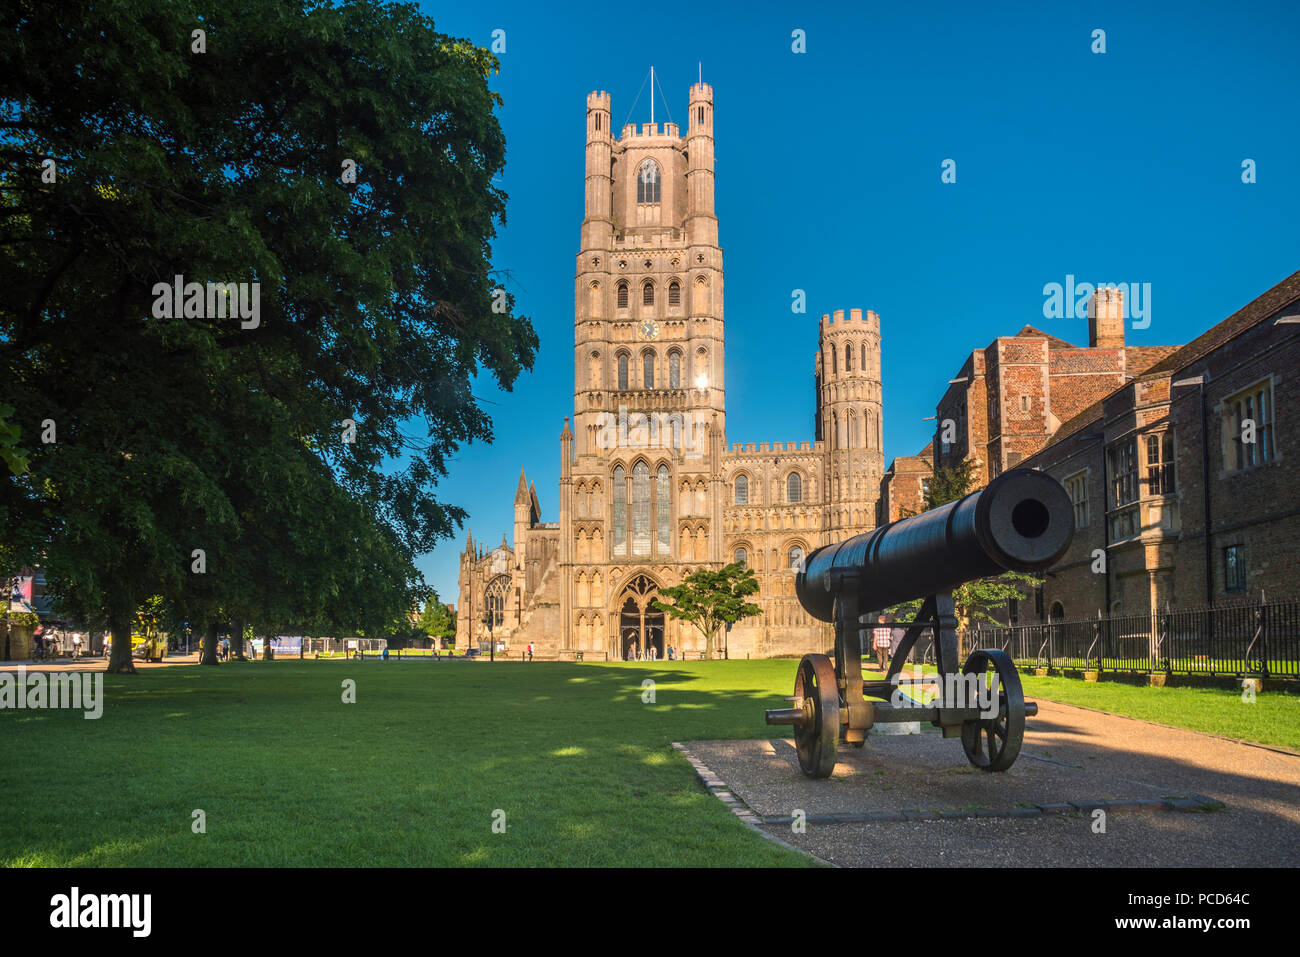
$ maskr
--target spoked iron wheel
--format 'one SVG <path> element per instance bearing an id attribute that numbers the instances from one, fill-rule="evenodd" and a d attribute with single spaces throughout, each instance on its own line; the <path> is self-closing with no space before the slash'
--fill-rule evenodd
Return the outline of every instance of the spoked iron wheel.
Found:
<path id="1" fill-rule="evenodd" d="M 804 710 L 804 718 L 794 725 L 795 742 L 801 768 L 808 777 L 816 779 L 829 777 L 835 765 L 837 741 L 840 733 L 840 708 L 837 682 L 833 665 L 827 655 L 811 654 L 802 658 L 797 674 L 794 692 L 796 704 Z"/>
<path id="2" fill-rule="evenodd" d="M 993 677 L 997 677 L 996 717 L 974 719 L 963 722 L 961 736 L 964 749 L 971 764 L 984 771 L 999 772 L 1010 768 L 1020 753 L 1023 740 L 1026 709 L 1020 678 L 1013 662 L 1005 652 L 994 649 L 975 650 L 969 657 L 963 669 L 964 674 L 977 674 L 982 695 L 986 694 Z"/>

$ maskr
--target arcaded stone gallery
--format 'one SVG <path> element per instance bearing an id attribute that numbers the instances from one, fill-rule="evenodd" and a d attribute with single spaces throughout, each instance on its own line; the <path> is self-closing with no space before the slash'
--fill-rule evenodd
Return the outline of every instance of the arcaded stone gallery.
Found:
<path id="1" fill-rule="evenodd" d="M 743 621 L 716 642 L 734 659 L 822 651 L 831 641 L 828 627 L 806 616 L 794 595 L 795 567 L 815 547 L 874 527 L 883 468 L 879 317 L 857 309 L 821 317 L 814 363 L 814 440 L 729 445 L 726 431 L 724 273 L 714 198 L 713 94 L 709 84 L 691 86 L 686 136 L 675 123 L 627 125 L 616 138 L 611 129 L 611 97 L 603 91 L 587 97 L 585 213 L 575 268 L 574 417 L 560 432 L 561 473 L 557 521 L 544 523 L 537 490 L 521 472 L 514 503 L 513 544 L 479 545 L 470 534 L 460 559 L 457 646 L 475 647 L 490 636 L 516 653 L 530 642 L 543 658 L 623 658 L 653 649 L 662 658 L 669 646 L 695 658 L 706 644 L 692 625 L 668 619 L 651 606 L 656 593 L 699 568 L 744 561 L 758 576 L 763 615 Z"/>

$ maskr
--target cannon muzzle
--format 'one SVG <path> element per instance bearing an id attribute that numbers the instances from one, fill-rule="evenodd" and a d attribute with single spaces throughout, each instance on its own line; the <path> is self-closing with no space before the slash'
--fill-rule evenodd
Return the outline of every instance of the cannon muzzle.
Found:
<path id="1" fill-rule="evenodd" d="M 836 572 L 856 571 L 859 591 L 858 608 L 875 611 L 953 588 L 965 582 L 1009 571 L 1033 572 L 1045 569 L 1065 554 L 1073 534 L 1073 506 L 1061 484 L 1043 472 L 1025 469 L 1007 472 L 992 481 L 988 486 L 955 502 L 813 551 L 796 577 L 796 594 L 807 613 L 822 621 L 833 621 L 836 590 L 841 587 Z"/>

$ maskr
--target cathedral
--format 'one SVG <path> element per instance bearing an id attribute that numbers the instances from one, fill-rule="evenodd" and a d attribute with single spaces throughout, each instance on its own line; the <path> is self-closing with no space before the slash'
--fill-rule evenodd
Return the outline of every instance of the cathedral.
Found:
<path id="1" fill-rule="evenodd" d="M 531 643 L 538 658 L 616 660 L 674 648 L 690 659 L 702 655 L 706 641 L 691 624 L 668 618 L 652 606 L 656 593 L 698 569 L 744 561 L 759 579 L 761 615 L 737 623 L 714 647 L 733 658 L 791 655 L 824 650 L 832 642 L 829 627 L 805 615 L 794 594 L 794 572 L 810 549 L 875 527 L 883 468 L 879 317 L 857 309 L 821 317 L 814 363 L 815 407 L 813 440 L 728 445 L 726 427 L 724 273 L 716 214 L 712 88 L 702 82 L 691 87 L 685 136 L 675 123 L 626 125 L 617 137 L 611 127 L 611 97 L 602 91 L 587 96 L 585 200 L 574 286 L 574 413 L 561 430 L 558 521 L 544 522 L 538 492 L 521 471 L 514 502 L 513 543 L 478 544 L 469 533 L 459 564 L 456 647 L 470 649 L 494 639 L 516 655 Z"/>

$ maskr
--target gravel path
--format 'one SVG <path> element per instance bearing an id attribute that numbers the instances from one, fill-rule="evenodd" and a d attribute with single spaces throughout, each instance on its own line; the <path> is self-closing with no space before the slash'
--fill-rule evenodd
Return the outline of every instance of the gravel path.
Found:
<path id="1" fill-rule="evenodd" d="M 958 739 L 942 739 L 934 729 L 919 735 L 871 736 L 864 748 L 843 750 L 832 778 L 811 782 L 800 773 L 792 743 L 787 740 L 688 742 L 685 747 L 759 817 L 783 822 L 762 824 L 764 832 L 842 866 L 1240 866 L 1300 866 L 1300 756 L 1039 699 L 1040 714 L 1028 720 L 1022 756 L 1006 774 L 986 774 L 969 767 Z M 826 815 L 872 812 L 897 818 L 916 812 L 987 815 L 961 819 L 828 822 Z M 1035 808 L 1070 803 L 1094 804 L 1105 801 L 1134 803 L 1106 808 L 1104 833 L 1088 810 L 1043 813 Z M 1151 809 L 1159 802 L 1185 798 L 1184 805 L 1222 802 L 1224 809 L 1210 812 Z M 800 834 L 786 820 L 801 810 L 807 821 Z"/>

